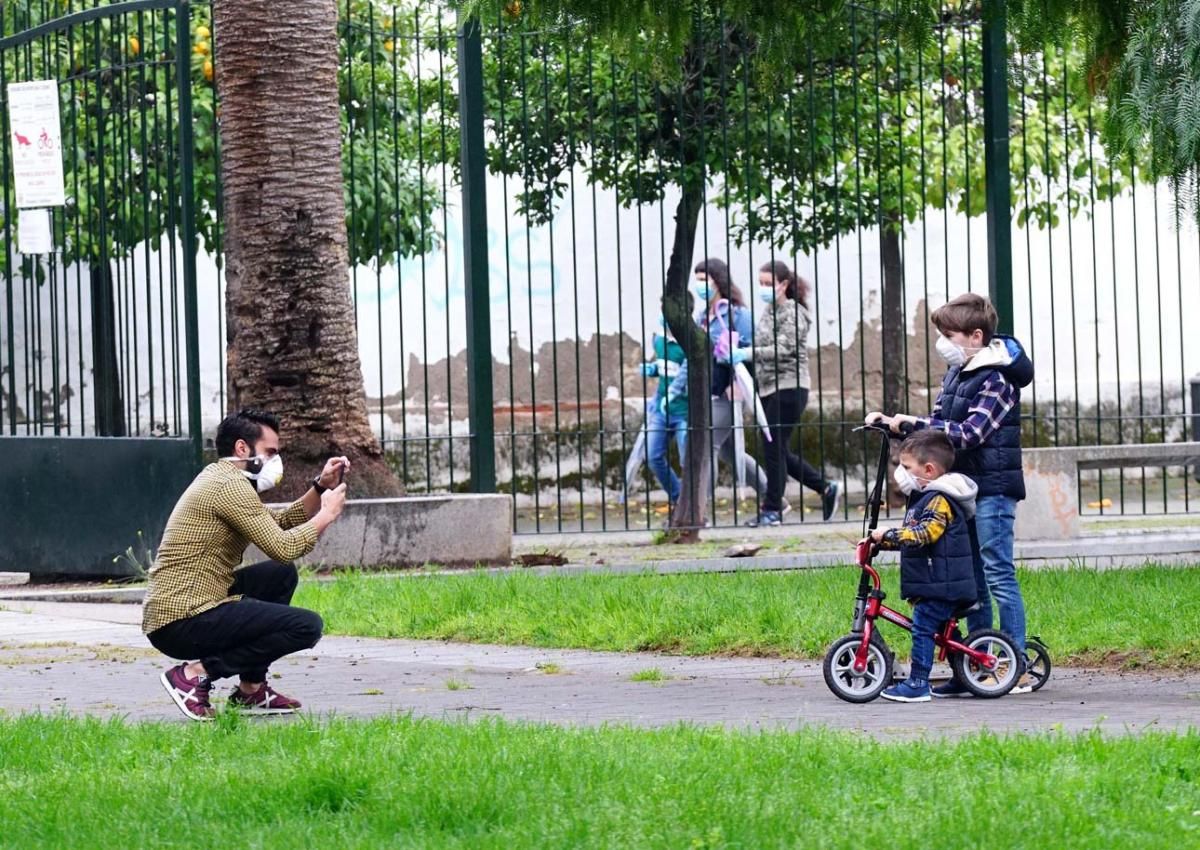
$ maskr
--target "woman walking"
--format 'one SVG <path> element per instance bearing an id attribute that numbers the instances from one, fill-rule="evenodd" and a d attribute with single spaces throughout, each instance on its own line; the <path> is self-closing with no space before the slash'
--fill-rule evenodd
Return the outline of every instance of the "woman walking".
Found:
<path id="1" fill-rule="evenodd" d="M 747 349 L 752 344 L 753 332 L 751 313 L 739 288 L 732 282 L 727 263 L 717 258 L 707 258 L 694 267 L 693 294 L 704 307 L 698 321 L 707 331 L 716 351 L 732 347 Z M 738 396 L 731 363 L 718 359 L 713 363 L 710 387 L 711 396 L 710 405 L 712 449 L 718 458 L 734 470 L 736 480 L 740 460 L 742 477 L 755 489 L 761 499 L 767 491 L 767 477 L 752 457 L 744 453 L 739 458 L 735 449 L 734 432 L 734 408 L 743 402 Z"/>
<path id="2" fill-rule="evenodd" d="M 840 502 L 841 488 L 837 483 L 826 480 L 823 475 L 789 449 L 790 438 L 806 406 L 810 390 L 807 337 L 811 322 L 807 301 L 809 286 L 782 261 L 773 261 L 760 268 L 758 294 L 765 307 L 758 320 L 752 347 L 732 350 L 726 357 L 733 363 L 753 359 L 758 392 L 766 414 L 772 440 L 763 444 L 767 486 L 758 517 L 746 524 L 754 527 L 781 525 L 782 519 L 783 495 L 789 475 L 821 495 L 824 520 L 828 520 L 835 514 Z"/>

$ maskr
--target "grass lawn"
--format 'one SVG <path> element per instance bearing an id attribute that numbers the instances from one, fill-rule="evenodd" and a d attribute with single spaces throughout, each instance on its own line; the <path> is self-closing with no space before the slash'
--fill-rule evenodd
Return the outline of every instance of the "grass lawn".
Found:
<path id="1" fill-rule="evenodd" d="M 655 732 L 617 728 L 578 730 L 487 721 L 468 725 L 390 717 L 364 722 L 251 722 L 228 716 L 209 726 L 25 717 L 0 721 L 0 847 L 245 847 L 568 848 L 843 848 L 946 846 L 966 848 L 1131 848 L 1196 846 L 1200 839 L 1200 734 L 1105 738 L 1098 734 L 1001 738 L 985 735 L 954 742 L 884 743 L 826 732 L 752 734 L 679 727 Z"/>
<path id="2" fill-rule="evenodd" d="M 303 582 L 293 603 L 320 611 L 331 633 L 365 636 L 420 638 L 608 650 L 657 650 L 687 654 L 744 654 L 818 658 L 832 639 L 848 631 L 858 573 L 853 567 L 780 573 L 540 576 L 517 572 L 494 575 L 478 572 L 449 576 L 374 577 L 351 573 L 326 582 Z M 1037 570 L 1020 573 L 1030 632 L 1046 639 L 1056 662 L 1200 669 L 1200 570 L 1192 568 L 1148 567 L 1116 570 Z M 896 608 L 908 610 L 898 596 L 898 570 L 884 570 L 884 587 Z M 897 651 L 907 652 L 907 634 L 884 623 L 884 634 Z"/>

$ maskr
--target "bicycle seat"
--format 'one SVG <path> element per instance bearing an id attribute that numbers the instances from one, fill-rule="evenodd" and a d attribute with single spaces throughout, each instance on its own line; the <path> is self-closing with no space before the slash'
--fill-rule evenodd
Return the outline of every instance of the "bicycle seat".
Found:
<path id="1" fill-rule="evenodd" d="M 958 604 L 954 611 L 952 616 L 956 619 L 960 619 L 979 610 L 983 606 L 976 600 L 972 601 L 965 601 Z"/>

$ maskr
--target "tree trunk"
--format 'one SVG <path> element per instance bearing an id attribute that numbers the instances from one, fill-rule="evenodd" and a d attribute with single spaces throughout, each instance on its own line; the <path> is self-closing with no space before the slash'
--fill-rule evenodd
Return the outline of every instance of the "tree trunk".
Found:
<path id="1" fill-rule="evenodd" d="M 127 436 L 126 425 L 117 347 L 116 322 L 111 265 L 103 262 L 94 262 L 89 265 L 90 283 L 95 434 L 99 436 Z"/>
<path id="2" fill-rule="evenodd" d="M 221 173 L 226 222 L 229 411 L 253 405 L 281 417 L 283 452 L 289 469 L 282 496 L 300 494 L 328 456 L 345 454 L 352 462 L 350 486 L 355 496 L 399 495 L 402 486 L 389 468 L 368 420 L 353 308 L 350 300 L 337 76 L 337 11 L 333 0 L 279 6 L 266 0 L 215 0 L 213 17 L 217 50 L 216 81 L 220 104 Z"/>
<path id="3" fill-rule="evenodd" d="M 907 389 L 906 340 L 907 329 L 904 320 L 903 265 L 900 240 L 902 222 L 897 211 L 884 212 L 880 234 L 880 245 L 883 270 L 882 293 L 882 410 L 887 414 L 907 412 L 908 402 Z M 906 499 L 890 475 L 887 480 L 887 500 L 890 505 L 903 505 Z M 892 463 L 898 462 L 898 442 L 892 441 Z"/>
<path id="4" fill-rule="evenodd" d="M 691 298 L 688 289 L 696 233 L 703 196 L 700 186 L 683 186 L 675 217 L 674 243 L 668 267 L 662 302 L 664 316 L 671 331 L 684 349 L 688 364 L 688 433 L 681 477 L 681 494 L 671 519 L 671 528 L 678 528 L 675 542 L 695 542 L 705 521 L 711 460 L 710 441 L 710 394 L 712 353 L 708 335 L 692 321 Z"/>

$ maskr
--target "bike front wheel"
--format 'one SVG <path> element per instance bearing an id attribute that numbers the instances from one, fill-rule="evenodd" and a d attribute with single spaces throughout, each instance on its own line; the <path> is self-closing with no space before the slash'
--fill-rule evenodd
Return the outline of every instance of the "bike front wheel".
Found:
<path id="1" fill-rule="evenodd" d="M 996 698 L 1008 694 L 1016 684 L 1023 666 L 1021 657 L 1012 638 L 1002 631 L 991 629 L 980 629 L 969 634 L 963 643 L 971 649 L 990 654 L 995 660 L 995 665 L 990 669 L 977 662 L 965 653 L 955 653 L 951 658 L 951 664 L 956 676 L 975 696 L 983 698 Z"/>
<path id="2" fill-rule="evenodd" d="M 862 633 L 850 633 L 833 642 L 826 653 L 823 665 L 824 678 L 831 691 L 841 699 L 853 703 L 865 703 L 875 699 L 891 682 L 893 661 L 892 654 L 876 631 L 868 644 L 865 668 L 861 671 L 854 671 L 854 662 L 863 637 Z"/>

